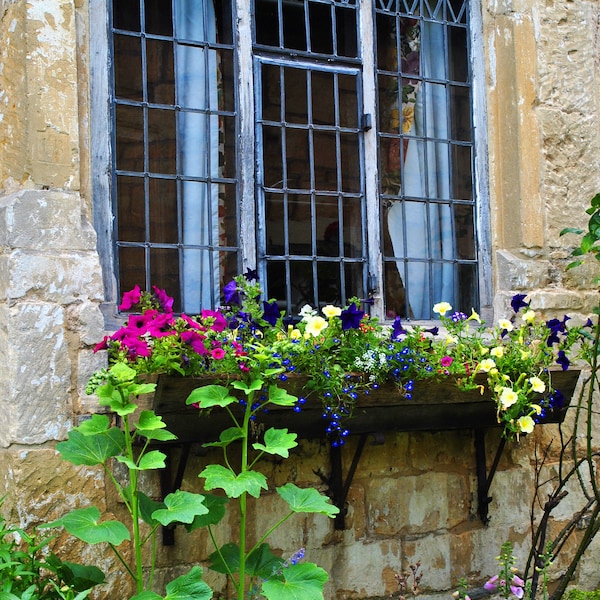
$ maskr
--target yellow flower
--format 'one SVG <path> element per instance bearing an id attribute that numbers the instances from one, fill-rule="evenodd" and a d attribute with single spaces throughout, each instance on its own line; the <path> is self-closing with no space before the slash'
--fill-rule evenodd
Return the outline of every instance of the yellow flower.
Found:
<path id="1" fill-rule="evenodd" d="M 302 335 L 301 331 L 299 329 L 293 328 L 292 329 L 290 332 L 289 337 L 293 340 L 297 340 L 301 339 Z"/>
<path id="2" fill-rule="evenodd" d="M 433 311 L 441 316 L 443 316 L 450 310 L 452 310 L 452 306 L 447 302 L 438 302 L 440 303 L 436 303 L 433 307 Z"/>
<path id="3" fill-rule="evenodd" d="M 540 406 L 536 404 L 531 404 L 530 407 L 534 410 L 537 415 L 541 414 L 542 410 L 541 406 Z"/>
<path id="4" fill-rule="evenodd" d="M 324 330 L 328 327 L 328 322 L 320 316 L 311 316 L 306 319 L 306 324 L 305 333 L 313 336 L 313 337 L 317 336 Z"/>
<path id="5" fill-rule="evenodd" d="M 496 347 L 492 348 L 490 352 L 490 355 L 496 358 L 501 358 L 504 354 L 504 349 L 501 345 Z"/>
<path id="6" fill-rule="evenodd" d="M 477 323 L 481 323 L 481 319 L 478 313 L 472 308 L 472 310 L 471 314 L 467 319 L 467 321 L 469 321 L 473 320 L 479 322 Z"/>
<path id="7" fill-rule="evenodd" d="M 522 360 L 526 360 L 530 357 L 531 353 L 532 352 L 528 351 L 521 350 L 521 358 Z"/>
<path id="8" fill-rule="evenodd" d="M 519 428 L 521 433 L 530 433 L 534 430 L 535 423 L 530 416 L 522 416 L 517 420 L 517 424 Z"/>
<path id="9" fill-rule="evenodd" d="M 536 313 L 532 310 L 530 309 L 523 313 L 522 317 L 523 321 L 524 321 L 528 323 L 532 323 L 536 317 Z"/>
<path id="10" fill-rule="evenodd" d="M 531 385 L 534 392 L 538 393 L 542 393 L 546 390 L 546 386 L 544 382 L 539 378 L 535 376 L 530 378 L 529 377 L 529 382 Z"/>
<path id="11" fill-rule="evenodd" d="M 518 394 L 511 388 L 507 387 L 503 387 L 500 396 L 500 402 L 503 408 L 505 409 L 515 404 L 518 400 Z"/>
<path id="12" fill-rule="evenodd" d="M 483 371 L 484 372 L 488 372 L 496 367 L 496 364 L 494 360 L 490 358 L 489 358 L 482 360 L 479 364 L 477 370 Z"/>
<path id="13" fill-rule="evenodd" d="M 499 322 L 499 327 L 504 330 L 508 331 L 512 331 L 514 327 L 513 328 L 513 324 L 510 320 L 506 319 L 500 319 Z"/>
<path id="14" fill-rule="evenodd" d="M 446 335 L 445 341 L 446 345 L 454 344 L 458 343 L 458 338 L 454 336 L 450 335 Z"/>
<path id="15" fill-rule="evenodd" d="M 325 316 L 330 319 L 332 318 L 340 315 L 342 311 L 341 308 L 331 305 L 327 305 L 323 307 L 322 311 Z"/>

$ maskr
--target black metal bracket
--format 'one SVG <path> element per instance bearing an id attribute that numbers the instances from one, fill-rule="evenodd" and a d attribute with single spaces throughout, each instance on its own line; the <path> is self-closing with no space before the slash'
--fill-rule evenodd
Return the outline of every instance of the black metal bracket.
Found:
<path id="1" fill-rule="evenodd" d="M 489 511 L 489 505 L 493 499 L 489 495 L 489 491 L 502 454 L 506 444 L 506 437 L 502 435 L 489 473 L 487 469 L 485 438 L 485 430 L 481 429 L 475 429 L 474 433 L 478 494 L 478 514 L 483 524 L 486 525 L 490 522 Z"/>
<path id="2" fill-rule="evenodd" d="M 163 450 L 166 455 L 166 467 L 160 471 L 161 500 L 169 494 L 174 492 L 181 487 L 190 452 L 191 443 L 185 443 L 179 446 L 171 445 L 164 446 Z M 174 526 L 162 526 L 162 542 L 164 546 L 173 546 L 175 542 L 174 530 Z M 172 479 L 172 468 L 175 457 L 175 448 L 181 447 L 181 452 L 175 473 L 175 477 Z"/>

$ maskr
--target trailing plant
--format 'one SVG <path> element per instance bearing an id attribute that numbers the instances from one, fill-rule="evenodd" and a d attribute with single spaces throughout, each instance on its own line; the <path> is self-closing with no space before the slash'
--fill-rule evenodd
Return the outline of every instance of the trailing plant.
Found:
<path id="1" fill-rule="evenodd" d="M 271 386 L 266 397 L 255 398 L 255 394 L 263 388 L 263 380 L 233 381 L 231 387 L 211 386 L 197 390 L 191 401 L 198 402 L 202 408 L 221 406 L 228 410 L 233 402 L 243 405 L 243 420 L 234 419 L 234 426 L 223 431 L 219 442 L 210 445 L 222 447 L 225 454 L 224 464 L 208 465 L 200 475 L 205 481 L 205 490 L 221 488 L 226 497 L 177 490 L 160 502 L 150 499 L 140 488 L 140 473 L 165 468 L 165 454 L 152 446 L 156 443 L 169 442 L 176 438 L 168 432 L 162 419 L 152 411 L 137 412 L 136 396 L 153 392 L 156 384 L 140 382 L 136 371 L 124 363 L 116 363 L 107 370 L 100 371 L 90 381 L 88 392 L 97 394 L 99 402 L 120 418 L 121 426 L 112 425 L 107 415 L 95 415 L 71 431 L 68 440 L 56 445 L 61 457 L 76 465 L 101 466 L 121 498 L 129 514 L 129 523 L 103 519 L 100 511 L 93 506 L 74 510 L 46 527 L 63 527 L 71 534 L 89 544 L 107 543 L 133 580 L 136 588 L 135 600 L 209 600 L 213 592 L 203 580 L 202 568 L 195 566 L 186 574 L 169 583 L 164 597 L 152 591 L 157 532 L 160 526 L 184 524 L 188 531 L 206 526 L 217 548 L 211 558 L 210 568 L 228 575 L 236 591 L 236 597 L 241 600 L 249 590 L 257 588 L 267 600 L 320 599 L 327 576 L 326 571 L 311 563 L 287 562 L 272 552 L 266 542 L 269 535 L 295 513 L 321 513 L 331 517 L 339 511 L 314 489 L 301 489 L 290 483 L 277 489 L 277 493 L 289 506 L 288 514 L 269 528 L 252 548 L 247 547 L 246 499 L 248 495 L 258 497 L 267 487 L 266 477 L 258 470 L 258 462 L 265 453 L 287 458 L 289 449 L 296 445 L 295 435 L 285 430 L 267 430 L 262 441 L 251 444 L 250 425 L 254 414 L 272 404 L 289 406 L 298 400 L 275 385 Z M 232 500 L 239 505 L 239 539 L 218 548 L 212 529 L 225 515 L 225 505 Z M 241 452 L 240 471 L 234 471 L 226 451 L 234 441 Z M 122 484 L 111 471 L 115 460 L 127 467 L 128 481 Z M 142 551 L 148 543 L 151 548 L 149 575 L 145 577 Z M 133 559 L 130 565 L 120 545 L 131 540 Z"/>

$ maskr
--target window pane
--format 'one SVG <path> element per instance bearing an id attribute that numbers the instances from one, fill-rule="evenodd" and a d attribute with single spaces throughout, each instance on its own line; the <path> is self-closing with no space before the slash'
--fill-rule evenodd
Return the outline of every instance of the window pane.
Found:
<path id="1" fill-rule="evenodd" d="M 175 112 L 171 110 L 152 109 L 148 109 L 148 142 L 149 168 L 150 172 L 159 173 L 172 174 L 176 174 L 176 146 L 175 123 Z"/>
<path id="2" fill-rule="evenodd" d="M 289 69 L 284 69 L 285 105 L 285 120 L 289 123 L 306 124 L 308 120 L 307 87 L 307 72 L 300 69 Z"/>
<path id="3" fill-rule="evenodd" d="M 119 239 L 134 242 L 144 242 L 146 239 L 146 218 L 144 184 L 144 179 L 140 177 L 133 177 L 119 176 L 117 179 L 117 189 L 118 211 L 117 219 Z"/>
<path id="4" fill-rule="evenodd" d="M 301 189 L 311 189 L 311 182 L 309 146 L 309 140 L 308 131 L 303 129 L 294 129 L 288 128 L 285 130 L 286 140 L 286 159 L 287 177 L 286 184 L 288 188 Z"/>
<path id="5" fill-rule="evenodd" d="M 145 249 L 142 247 L 117 247 L 119 266 L 119 275 L 120 291 L 125 292 L 131 290 L 137 285 L 144 289 L 147 278 L 145 256 Z"/>
<path id="6" fill-rule="evenodd" d="M 311 77 L 312 89 L 312 123 L 323 125 L 334 125 L 336 122 L 335 109 L 334 83 L 334 74 L 329 72 L 323 72 L 317 71 L 312 73 Z"/>
<path id="7" fill-rule="evenodd" d="M 114 60 L 115 83 L 115 95 L 119 98 L 139 101 L 143 100 L 142 68 L 141 57 L 141 39 L 137 37 L 119 35 L 115 34 L 114 39 L 115 61 Z"/>
<path id="8" fill-rule="evenodd" d="M 143 109 L 139 107 L 119 105 L 116 108 L 116 149 L 115 156 L 117 169 L 127 171 L 144 171 L 144 140 Z"/>
<path id="9" fill-rule="evenodd" d="M 361 191 L 361 176 L 359 146 L 359 138 L 358 134 L 340 134 L 340 140 L 342 175 L 342 189 L 346 192 L 355 192 L 357 193 Z"/>
<path id="10" fill-rule="evenodd" d="M 140 30 L 140 5 L 139 0 L 114 0 L 112 8 L 113 10 L 113 28 L 139 32 Z"/>
<path id="11" fill-rule="evenodd" d="M 167 36 L 172 36 L 173 28 L 171 14 L 171 8 L 172 0 L 144 0 L 145 8 L 145 31 L 148 33 Z"/>
<path id="12" fill-rule="evenodd" d="M 148 102 L 163 104 L 173 104 L 175 100 L 174 93 L 173 48 L 172 43 L 159 40 L 147 39 L 146 44 L 147 76 Z"/>
<path id="13" fill-rule="evenodd" d="M 281 129 L 274 127 L 265 127 L 263 129 L 263 167 L 264 171 L 263 180 L 265 187 L 274 188 L 281 188 L 284 186 L 283 163 L 283 158 L 281 138 Z"/>
<path id="14" fill-rule="evenodd" d="M 357 128 L 359 124 L 358 103 L 358 96 L 359 92 L 357 86 L 357 77 L 353 76 L 340 74 L 337 78 L 339 89 L 340 105 L 340 109 L 339 123 L 341 127 L 352 128 Z"/>
<path id="15" fill-rule="evenodd" d="M 311 217 L 312 213 L 311 198 L 309 195 L 294 194 L 289 196 L 289 207 L 287 227 L 288 227 L 289 253 L 294 254 L 309 256 L 313 254 L 313 238 L 311 225 L 312 221 Z"/>
<path id="16" fill-rule="evenodd" d="M 264 120 L 273 121 L 281 121 L 281 85 L 280 80 L 281 70 L 279 66 L 265 65 L 261 71 L 262 95 L 262 116 Z"/>
<path id="17" fill-rule="evenodd" d="M 337 164 L 336 159 L 337 155 L 336 148 L 336 133 L 328 131 L 315 131 L 313 136 L 314 142 L 315 178 L 315 188 L 322 190 L 338 190 L 337 173 Z"/>
<path id="18" fill-rule="evenodd" d="M 474 208 L 472 205 L 458 204 L 454 204 L 454 216 L 457 241 L 457 258 L 467 260 L 473 260 L 476 258 L 475 251 L 475 231 Z"/>
<path id="19" fill-rule="evenodd" d="M 334 50 L 333 44 L 332 27 L 332 9 L 331 5 L 312 2 L 309 6 L 311 29 L 311 48 L 312 52 L 327 54 L 332 54 Z M 318 28 L 314 25 L 317 23 L 320 24 Z"/>
<path id="20" fill-rule="evenodd" d="M 149 205 L 150 241 L 157 243 L 164 243 L 177 244 L 179 238 L 177 225 L 178 223 L 177 196 L 176 181 L 171 179 L 163 179 L 149 178 Z M 130 239 L 126 237 L 122 239 Z"/>

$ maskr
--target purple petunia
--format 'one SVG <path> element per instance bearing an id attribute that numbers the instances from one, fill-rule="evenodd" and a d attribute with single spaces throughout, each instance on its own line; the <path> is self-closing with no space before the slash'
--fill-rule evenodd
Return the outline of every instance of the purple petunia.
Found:
<path id="1" fill-rule="evenodd" d="M 351 303 L 349 307 L 341 312 L 340 317 L 342 324 L 342 330 L 354 329 L 358 329 L 362 320 L 364 316 L 364 312 L 357 307 L 355 303 Z"/>
<path id="2" fill-rule="evenodd" d="M 230 305 L 233 304 L 240 305 L 240 297 L 238 287 L 236 281 L 232 280 L 227 284 L 223 287 L 223 291 L 225 303 Z"/>
<path id="3" fill-rule="evenodd" d="M 567 356 L 564 350 L 559 350 L 557 360 L 556 362 L 560 365 L 563 371 L 564 371 L 568 370 L 570 363 L 570 361 Z"/>
<path id="4" fill-rule="evenodd" d="M 263 301 L 263 319 L 272 326 L 275 326 L 280 316 L 280 310 L 277 301 L 269 302 Z"/>
<path id="5" fill-rule="evenodd" d="M 401 319 L 398 315 L 394 321 L 392 325 L 391 340 L 395 341 L 399 339 L 401 335 L 409 333 L 406 329 L 404 329 L 402 325 Z"/>
<path id="6" fill-rule="evenodd" d="M 515 294 L 511 300 L 511 307 L 516 314 L 521 308 L 525 308 L 529 307 L 529 303 L 525 302 L 526 294 Z"/>

